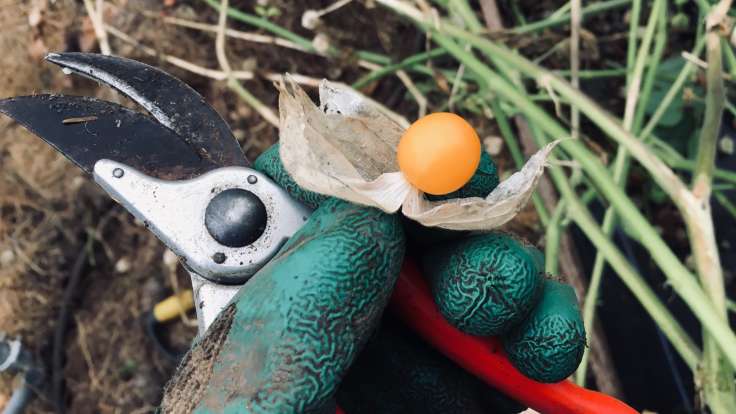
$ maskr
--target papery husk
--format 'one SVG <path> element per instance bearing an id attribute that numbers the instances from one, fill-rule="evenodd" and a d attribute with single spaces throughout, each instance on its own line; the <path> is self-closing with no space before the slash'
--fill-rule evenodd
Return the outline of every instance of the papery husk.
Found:
<path id="1" fill-rule="evenodd" d="M 503 181 L 485 198 L 475 197 L 460 198 L 437 201 L 428 201 L 418 189 L 414 187 L 403 204 L 402 213 L 406 216 L 426 226 L 434 226 L 454 230 L 490 230 L 498 227 L 513 219 L 527 203 L 544 171 L 547 157 L 557 143 L 556 141 L 547 145 L 532 156 L 519 172 L 518 171 Z"/>
<path id="2" fill-rule="evenodd" d="M 401 125 L 377 106 L 349 87 L 323 81 L 320 86 L 321 107 L 317 107 L 300 87 L 288 77 L 276 85 L 279 89 L 280 131 L 280 155 L 283 165 L 298 185 L 308 190 L 344 199 L 352 202 L 376 207 L 388 212 L 397 212 L 411 187 L 396 178 L 398 167 L 396 156 L 396 148 L 404 130 Z M 387 172 L 395 172 L 393 176 L 382 176 Z"/>
<path id="3" fill-rule="evenodd" d="M 279 90 L 280 130 L 280 156 L 284 166 L 296 183 L 307 190 L 378 208 L 391 214 L 401 208 L 404 215 L 426 226 L 458 230 L 491 230 L 511 220 L 527 203 L 544 171 L 546 159 L 556 143 L 549 144 L 532 156 L 522 169 L 503 181 L 486 198 L 474 197 L 436 201 L 428 201 L 422 192 L 410 184 L 399 170 L 395 151 L 406 127 L 400 116 L 393 113 L 347 86 L 323 81 L 320 85 L 320 107 L 316 106 L 305 92 L 287 76 L 277 86 Z"/>

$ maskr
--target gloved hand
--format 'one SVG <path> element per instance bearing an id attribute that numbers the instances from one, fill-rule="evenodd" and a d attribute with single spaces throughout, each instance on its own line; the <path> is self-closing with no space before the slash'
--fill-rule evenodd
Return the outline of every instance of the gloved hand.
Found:
<path id="1" fill-rule="evenodd" d="M 475 414 L 507 414 L 518 413 L 524 410 L 524 406 L 492 388 L 448 359 L 412 332 L 389 312 L 384 317 L 378 330 L 361 353 L 338 388 L 337 401 L 347 414 L 445 414 L 452 413 Z"/>
<path id="2" fill-rule="evenodd" d="M 474 235 L 426 228 L 380 211 L 311 193 L 298 187 L 282 167 L 276 145 L 256 159 L 255 168 L 269 175 L 295 198 L 316 209 L 305 226 L 294 235 L 271 262 L 256 274 L 242 289 L 198 343 L 193 346 L 165 391 L 162 412 L 335 413 L 334 395 L 353 362 L 376 329 L 399 273 L 407 244 L 412 255 L 419 258 L 439 308 L 448 321 L 465 332 L 477 335 L 501 335 L 510 360 L 524 373 L 536 380 L 551 382 L 566 378 L 578 365 L 586 341 L 573 290 L 557 282 L 545 280 L 540 253 L 507 235 L 496 233 Z M 422 412 L 428 397 L 444 395 L 462 402 L 440 412 L 463 412 L 468 407 L 485 407 L 486 392 L 457 396 L 452 385 L 465 373 L 438 376 L 436 372 L 460 370 L 445 360 L 439 369 L 399 369 L 407 386 L 426 380 L 423 373 L 434 370 L 435 385 L 423 388 L 428 396 L 414 399 L 421 405 L 405 406 L 407 412 Z M 477 173 L 465 187 L 446 197 L 486 196 L 498 183 L 495 166 L 485 153 Z M 347 383 L 374 383 L 383 379 L 357 366 Z M 423 364 L 389 354 L 385 360 L 401 361 L 418 368 L 434 357 L 422 358 Z M 396 345 L 398 354 L 416 348 L 408 338 L 408 345 Z M 351 406 L 348 390 L 339 395 Z M 408 244 L 403 227 L 410 236 Z"/>

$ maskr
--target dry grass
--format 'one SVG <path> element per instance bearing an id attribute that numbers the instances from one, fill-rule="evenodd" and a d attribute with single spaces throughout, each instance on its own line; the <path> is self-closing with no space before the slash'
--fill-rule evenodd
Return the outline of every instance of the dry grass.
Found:
<path id="1" fill-rule="evenodd" d="M 139 318 L 155 301 L 166 293 L 167 278 L 161 264 L 162 247 L 148 231 L 134 223 L 128 214 L 114 204 L 74 166 L 42 141 L 3 117 L 0 121 L 0 283 L 0 331 L 20 336 L 42 362 L 50 365 L 52 340 L 63 292 L 72 263 L 82 249 L 89 249 L 89 261 L 77 302 L 70 304 L 74 315 L 66 336 L 66 362 L 63 374 L 67 381 L 69 412 L 146 412 L 157 402 L 163 383 L 173 371 L 173 364 L 159 356 L 145 337 Z M 46 51 L 67 49 L 70 38 L 84 35 L 70 30 L 84 26 L 84 13 L 80 4 L 71 0 L 54 2 L 33 1 L 0 8 L 0 25 L 5 28 L 0 39 L 0 97 L 49 91 L 112 95 L 87 82 L 76 82 L 40 60 Z M 13 379 L 3 375 L 0 379 L 0 407 L 10 394 Z M 51 403 L 43 398 L 34 402 L 29 411 L 36 413 L 51 412 Z M 114 267 L 124 256 L 132 266 L 123 273 L 115 273 Z M 179 328 L 179 342 L 187 343 L 193 332 Z M 35 25 L 30 24 L 39 14 L 41 20 Z"/>
<path id="2" fill-rule="evenodd" d="M 59 226 L 71 216 L 63 207 L 73 196 L 64 180 L 65 176 L 71 179 L 78 174 L 51 149 L 5 119 L 0 119 L 1 138 L 0 143 L 0 268 L 0 331 L 19 336 L 40 354 L 53 329 L 53 318 L 61 291 L 63 274 L 60 270 L 66 261 L 64 244 L 75 244 Z M 38 62 L 38 50 L 42 42 L 51 47 L 58 47 L 64 43 L 63 37 L 51 35 L 41 38 L 40 28 L 29 26 L 29 13 L 34 5 L 24 3 L 0 8 L 0 24 L 5 28 L 0 39 L 0 49 L 4 51 L 0 58 L 0 96 L 8 96 L 42 89 L 59 80 L 50 77 L 48 72 L 37 64 L 29 65 L 33 61 Z M 48 11 L 51 19 L 62 24 L 70 19 L 70 5 L 65 1 Z M 10 385 L 8 378 L 2 378 L 3 382 L 0 386 L 0 401 L 7 398 Z"/>

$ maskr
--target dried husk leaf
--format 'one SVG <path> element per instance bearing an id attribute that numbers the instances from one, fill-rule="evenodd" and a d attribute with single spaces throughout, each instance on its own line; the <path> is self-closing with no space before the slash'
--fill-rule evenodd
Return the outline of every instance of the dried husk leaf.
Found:
<path id="1" fill-rule="evenodd" d="M 486 231 L 501 226 L 513 218 L 529 200 L 543 172 L 547 158 L 557 142 L 549 144 L 532 156 L 522 169 L 503 181 L 485 198 L 476 197 L 435 201 L 428 201 L 422 192 L 410 184 L 399 170 L 396 158 L 396 147 L 407 125 L 400 117 L 347 86 L 323 81 L 320 86 L 320 108 L 316 106 L 305 92 L 287 76 L 277 86 L 279 90 L 280 128 L 280 155 L 285 168 L 296 182 L 305 189 L 360 204 L 376 207 L 392 214 L 401 208 L 404 215 L 424 225 L 456 230 L 475 230 Z"/>
<path id="2" fill-rule="evenodd" d="M 321 108 L 317 107 L 300 87 L 287 76 L 285 80 L 277 85 L 279 89 L 280 131 L 280 155 L 285 168 L 298 184 L 308 190 L 333 196 L 357 203 L 377 207 L 389 212 L 397 212 L 411 187 L 397 171 L 396 148 L 404 128 L 381 109 L 350 88 L 323 81 L 320 88 Z M 381 176 L 387 172 L 394 172 L 393 175 Z"/>
<path id="3" fill-rule="evenodd" d="M 454 230 L 489 230 L 499 227 L 513 218 L 527 203 L 544 171 L 547 157 L 558 141 L 547 145 L 532 156 L 522 169 L 503 181 L 485 198 L 475 197 L 461 198 L 439 201 L 428 201 L 421 192 L 415 188 L 410 192 L 408 197 L 403 204 L 402 213 L 406 216 L 426 226 L 434 226 Z"/>

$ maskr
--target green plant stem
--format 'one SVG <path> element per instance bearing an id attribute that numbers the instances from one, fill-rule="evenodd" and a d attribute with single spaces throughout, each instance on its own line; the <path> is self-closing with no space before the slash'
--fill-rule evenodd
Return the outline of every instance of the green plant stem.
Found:
<path id="1" fill-rule="evenodd" d="M 711 6 L 707 0 L 695 0 L 695 2 L 698 6 L 699 10 L 702 14 L 707 14 L 711 7 Z"/>
<path id="2" fill-rule="evenodd" d="M 441 32 L 434 29 L 434 25 L 426 23 L 422 13 L 395 0 L 376 0 L 380 3 L 417 21 L 423 29 L 432 31 L 434 40 L 447 48 L 450 53 L 485 80 L 485 85 L 505 100 L 512 102 L 524 113 L 530 121 L 538 125 L 550 136 L 557 138 L 569 136 L 569 132 L 523 94 L 480 61 L 457 46 L 444 33 L 470 43 L 486 54 L 506 61 L 527 76 L 541 80 L 578 105 L 583 113 L 611 137 L 629 149 L 644 166 L 655 173 L 657 181 L 672 190 L 673 183 L 681 183 L 677 177 L 639 142 L 623 129 L 616 119 L 604 111 L 593 101 L 572 88 L 564 80 L 557 78 L 515 53 L 487 39 L 475 36 L 457 27 L 444 23 Z M 638 210 L 634 204 L 614 182 L 603 165 L 579 141 L 567 139 L 558 145 L 578 162 L 599 190 L 628 222 L 637 238 L 652 255 L 654 260 L 667 276 L 670 284 L 708 331 L 711 332 L 730 362 L 736 363 L 736 337 L 726 322 L 714 314 L 714 307 L 693 276 L 664 242 L 653 227 Z"/>
<path id="3" fill-rule="evenodd" d="M 725 191 L 736 190 L 736 185 L 727 183 L 714 183 L 712 187 L 713 192 L 720 192 Z"/>
<path id="4" fill-rule="evenodd" d="M 692 186 L 697 190 L 699 185 L 710 186 L 713 177 L 718 136 L 720 129 L 725 102 L 725 96 L 722 76 L 720 71 L 722 67 L 720 39 L 716 34 L 707 34 L 707 54 L 708 58 L 706 104 L 703 127 L 700 135 Z"/>
<path id="5" fill-rule="evenodd" d="M 570 1 L 566 2 L 566 3 L 551 14 L 550 13 L 549 18 L 553 18 L 563 16 L 568 13 L 571 9 L 572 5 Z"/>
<path id="6" fill-rule="evenodd" d="M 511 155 L 517 167 L 523 166 L 524 162 L 524 155 L 517 141 L 507 117 L 500 104 L 497 98 L 490 98 L 489 101 L 491 108 L 498 125 L 501 134 L 505 141 Z"/>
<path id="7" fill-rule="evenodd" d="M 578 75 L 580 79 L 593 79 L 611 77 L 619 77 L 627 75 L 627 69 L 623 68 L 616 68 L 614 69 L 584 70 L 579 71 Z M 559 70 L 554 72 L 557 75 L 567 77 L 571 76 L 571 70 Z"/>
<path id="8" fill-rule="evenodd" d="M 483 31 L 484 27 L 475 14 L 475 13 L 466 0 L 449 0 L 449 10 L 457 15 L 463 20 L 470 31 L 476 33 Z"/>
<path id="9" fill-rule="evenodd" d="M 545 272 L 554 275 L 559 274 L 559 251 L 562 233 L 564 227 L 562 222 L 566 212 L 567 212 L 567 204 L 564 199 L 559 201 L 546 228 L 545 241 Z"/>
<path id="10" fill-rule="evenodd" d="M 677 93 L 679 93 L 688 77 L 696 67 L 691 61 L 686 61 L 683 67 L 678 74 L 676 78 L 646 125 L 641 132 L 640 136 L 645 138 L 649 136 L 658 124 L 661 118 L 669 107 Z M 695 44 L 692 55 L 699 56 L 705 44 L 704 38 Z"/>
<path id="11" fill-rule="evenodd" d="M 367 74 L 358 79 L 352 86 L 354 89 L 359 89 L 383 77 L 394 73 L 399 70 L 419 64 L 423 63 L 436 57 L 444 55 L 448 52 L 441 48 L 437 48 L 428 51 L 416 54 L 406 58 L 400 62 L 387 65 L 381 68 Z"/>
<path id="12" fill-rule="evenodd" d="M 513 131 L 507 116 L 501 106 L 497 98 L 492 98 L 488 100 L 496 120 L 502 137 L 515 163 L 517 168 L 522 168 L 524 164 L 524 157 L 523 152 L 520 147 L 516 136 Z M 547 226 L 550 220 L 549 214 L 539 193 L 535 191 L 532 196 L 532 201 L 543 226 Z"/>
<path id="13" fill-rule="evenodd" d="M 570 14 L 568 12 L 561 15 L 555 14 L 546 19 L 536 22 L 521 25 L 509 30 L 511 33 L 522 34 L 536 32 L 552 27 L 563 25 L 569 23 L 570 19 Z M 598 2 L 582 8 L 582 21 L 591 16 L 628 5 L 633 0 L 609 0 L 607 1 Z"/>
<path id="14" fill-rule="evenodd" d="M 485 28 L 478 19 L 467 0 L 450 0 L 450 10 L 454 11 L 457 16 L 464 22 L 464 26 L 469 28 L 470 33 L 479 34 Z M 518 83 L 518 74 L 502 60 L 495 59 L 491 58 L 500 73 L 507 79 L 514 81 Z"/>
<path id="15" fill-rule="evenodd" d="M 736 77 L 736 55 L 728 40 L 722 38 L 721 41 L 727 65 L 729 69 L 728 72 L 732 77 Z"/>
<path id="16" fill-rule="evenodd" d="M 736 220 L 736 204 L 730 201 L 728 197 L 720 191 L 714 191 L 714 195 L 716 199 L 727 212 Z"/>
<path id="17" fill-rule="evenodd" d="M 660 63 L 663 57 L 668 38 L 668 18 L 667 7 L 668 1 L 665 1 L 659 9 L 659 23 L 657 26 L 657 31 L 655 37 L 655 46 L 650 58 L 646 60 L 647 68 L 639 101 L 636 106 L 635 114 L 631 130 L 636 136 L 641 129 L 657 76 Z M 654 14 L 654 8 L 651 13 Z"/>
<path id="18" fill-rule="evenodd" d="M 690 172 L 694 171 L 695 167 L 695 161 L 683 158 L 679 159 L 668 160 L 668 165 L 672 166 L 672 168 L 689 171 Z M 736 183 L 736 173 L 728 170 L 719 169 L 715 169 L 713 173 L 714 178 L 717 178 L 724 181 L 731 183 Z"/>
<path id="19" fill-rule="evenodd" d="M 593 244 L 598 251 L 602 251 L 608 262 L 623 282 L 630 290 L 667 337 L 688 366 L 692 369 L 696 369 L 701 353 L 697 346 L 644 280 L 637 272 L 611 240 L 606 236 L 590 214 L 584 203 L 586 196 L 578 197 L 560 167 L 552 163 L 549 169 L 551 177 L 559 191 L 562 198 L 562 202 L 566 202 L 566 214 L 583 232 Z M 532 124 L 533 135 L 539 146 L 545 145 L 549 140 L 537 124 Z M 590 189 L 586 194 L 591 194 L 595 191 Z"/>
<path id="20" fill-rule="evenodd" d="M 633 0 L 629 17 L 630 21 L 629 25 L 627 49 L 627 69 L 628 73 L 626 81 L 627 89 L 629 86 L 634 73 L 631 73 L 633 70 L 637 52 L 638 37 L 640 16 L 641 14 L 641 0 Z"/>
<path id="21" fill-rule="evenodd" d="M 541 84 L 556 91 L 563 97 L 580 107 L 581 111 L 604 132 L 617 143 L 626 147 L 642 166 L 650 172 L 653 178 L 680 208 L 687 207 L 687 201 L 681 193 L 686 188 L 683 182 L 658 158 L 648 148 L 623 127 L 619 121 L 604 110 L 593 100 L 576 89 L 564 80 L 555 76 L 521 56 L 487 39 L 476 36 L 446 22 L 442 27 L 442 31 L 464 41 L 471 43 L 489 57 L 506 61 L 526 76 L 536 79 Z M 543 110 L 535 105 L 523 94 L 494 74 L 494 85 L 503 86 L 504 93 L 529 104 L 521 106 L 518 101 L 514 102 L 521 110 L 545 119 L 545 125 L 559 134 L 568 132 L 563 128 Z M 405 11 L 410 13 L 420 20 L 422 15 L 401 7 Z M 588 172 L 593 178 L 598 177 L 592 167 Z M 483 63 L 477 61 L 477 68 L 488 69 Z M 380 2 L 396 4 L 396 0 L 379 0 Z M 437 33 L 431 24 L 424 27 Z M 563 148 L 575 146 L 575 144 L 562 144 Z M 736 346 L 736 336 L 732 335 L 734 344 Z M 736 362 L 736 351 L 733 358 Z"/>
<path id="22" fill-rule="evenodd" d="M 568 203 L 568 213 L 595 246 L 598 251 L 603 251 L 607 261 L 639 301 L 670 341 L 691 370 L 696 370 L 700 357 L 700 351 L 687 334 L 651 289 L 596 223 L 586 208 L 580 203 L 571 187 L 563 180 L 564 174 L 553 167 L 550 171 L 562 195 Z"/>
<path id="23" fill-rule="evenodd" d="M 515 1 L 514 1 L 510 3 L 511 10 L 519 25 L 525 25 L 526 23 L 526 19 L 522 12 L 521 11 L 519 6 L 519 2 Z"/>
<path id="24" fill-rule="evenodd" d="M 671 168 L 693 172 L 695 168 L 695 161 L 686 158 L 668 144 L 660 139 L 652 135 L 647 136 L 647 138 L 653 145 L 651 147 L 655 154 L 666 162 Z M 718 168 L 715 168 L 713 174 L 714 178 L 730 183 L 736 183 L 736 172 L 731 171 Z"/>
<path id="25" fill-rule="evenodd" d="M 734 106 L 727 98 L 725 102 L 724 102 L 726 110 L 727 110 L 734 116 L 736 116 L 736 106 Z"/>
<path id="26" fill-rule="evenodd" d="M 687 269 L 678 259 L 639 211 L 633 203 L 613 181 L 599 162 L 578 141 L 564 140 L 560 145 L 573 159 L 577 160 L 602 194 L 607 198 L 621 216 L 629 222 L 633 231 L 663 271 L 674 290 L 680 295 L 696 316 L 717 341 L 721 349 L 732 364 L 736 363 L 736 337 L 726 322 L 716 314 L 713 305 Z M 574 90 L 562 80 L 553 78 L 551 82 L 559 93 L 579 105 L 583 112 L 604 131 L 621 144 L 626 146 L 647 169 L 651 171 L 656 181 L 663 187 L 681 189 L 680 180 L 657 159 L 621 127 L 615 119 L 598 107 L 596 103 Z M 499 81 L 494 88 L 507 99 L 513 102 L 550 135 L 556 137 L 566 136 L 566 131 L 545 113 L 526 100 L 524 95 L 503 84 Z M 544 71 L 509 51 L 504 57 L 513 62 L 515 67 L 529 76 L 540 78 Z M 504 48 L 494 45 L 487 48 L 487 53 L 499 54 L 505 52 Z M 479 49 L 492 43 L 482 39 L 476 39 Z M 488 69 L 481 66 L 475 70 Z M 483 76 L 490 78 L 491 72 Z M 687 209 L 690 205 L 686 205 L 681 210 Z M 683 200 L 675 200 L 683 204 Z"/>
<path id="27" fill-rule="evenodd" d="M 658 61 L 661 57 L 666 38 L 658 37 L 657 47 L 655 47 L 653 63 L 649 67 L 648 74 L 642 94 L 638 95 L 639 88 L 649 53 L 650 46 L 654 37 L 655 27 L 659 26 L 666 29 L 667 21 L 664 12 L 664 2 L 660 0 L 655 0 L 652 8 L 641 44 L 636 54 L 629 53 L 627 65 L 631 75 L 627 80 L 628 90 L 623 126 L 628 130 L 632 130 L 635 126 L 637 114 L 642 114 L 650 93 L 658 65 Z M 604 256 L 598 252 L 595 258 L 588 289 L 583 309 L 583 319 L 589 336 L 592 331 L 592 326 L 595 316 L 602 277 L 606 264 Z M 613 178 L 616 184 L 623 188 L 627 177 L 630 163 L 627 151 L 623 146 L 619 146 L 613 163 Z M 616 223 L 615 210 L 609 207 L 604 214 L 602 230 L 609 238 Z M 632 12 L 632 17 L 628 52 L 636 51 L 637 35 L 639 24 L 638 19 L 634 20 L 633 16 L 638 17 L 638 13 Z M 585 385 L 589 355 L 587 348 L 576 374 L 576 380 L 578 384 Z M 634 10 L 641 9 L 641 2 L 637 0 L 634 3 Z"/>
<path id="28" fill-rule="evenodd" d="M 688 365 L 694 366 L 699 356 L 699 351 L 642 279 L 631 267 L 608 239 L 603 236 L 606 246 L 601 245 L 600 237 L 595 240 L 597 249 L 605 249 L 608 260 L 623 279 L 650 314 L 657 322 L 662 321 L 663 330 Z M 564 129 L 560 126 L 545 113 L 538 113 L 531 102 L 525 102 L 524 96 L 516 92 L 512 85 L 505 85 L 500 77 L 444 35 L 435 33 L 433 38 L 437 42 L 469 67 L 480 75 L 501 95 L 514 102 L 525 112 L 529 119 L 544 130 L 549 131 L 551 136 L 560 137 L 566 136 Z M 661 251 L 660 260 L 665 266 L 677 268 L 678 264 L 687 272 L 649 224 L 637 210 L 631 201 L 622 194 L 614 194 L 610 197 L 620 204 L 625 216 L 630 216 L 635 228 L 639 229 L 640 236 L 650 244 L 656 244 L 656 251 Z M 600 184 L 598 188 L 607 193 L 621 192 L 610 179 L 600 178 L 607 175 L 605 167 L 576 140 L 566 139 L 558 145 L 565 145 L 571 156 L 585 166 L 590 163 L 595 166 L 592 173 Z M 688 288 L 682 293 L 686 301 L 694 302 L 694 308 L 700 313 L 711 311 L 707 301 L 703 301 L 703 294 L 698 285 L 694 283 L 693 277 L 688 273 L 682 280 L 676 280 L 677 291 L 684 285 Z M 560 180 L 567 180 L 561 172 L 552 176 L 558 186 Z M 568 192 L 566 197 L 571 206 L 575 195 Z M 584 231 L 589 223 L 579 224 Z M 551 170 L 556 171 L 558 167 L 552 165 Z M 641 229 L 651 228 L 651 233 Z M 539 143 L 540 147 L 550 141 Z M 706 320 L 709 315 L 701 315 Z M 594 228 L 600 228 L 593 222 Z"/>
<path id="29" fill-rule="evenodd" d="M 581 11 L 581 0 L 570 0 L 571 6 L 571 12 L 569 46 L 569 51 L 570 59 L 569 59 L 571 74 L 570 81 L 574 88 L 580 88 L 579 67 L 580 69 L 580 32 L 582 24 Z M 580 137 L 580 110 L 575 106 L 570 104 L 570 120 L 571 134 L 572 138 L 577 139 Z"/>
<path id="30" fill-rule="evenodd" d="M 272 111 L 272 109 L 264 104 L 256 97 L 243 87 L 241 83 L 231 77 L 227 82 L 227 87 L 233 91 L 244 101 L 264 118 L 268 122 L 272 125 L 278 128 L 279 124 L 278 116 Z"/>
<path id="31" fill-rule="evenodd" d="M 709 28 L 706 38 L 706 51 L 708 67 L 706 71 L 706 105 L 703 124 L 699 138 L 695 167 L 692 183 L 692 192 L 699 202 L 694 208 L 693 214 L 684 217 L 688 231 L 698 275 L 705 291 L 709 296 L 715 309 L 716 315 L 727 323 L 728 319 L 724 280 L 710 207 L 710 203 L 717 145 L 725 102 L 725 96 L 723 80 L 721 73 L 723 65 L 721 40 L 715 28 Z M 723 360 L 723 354 L 711 332 L 703 329 L 703 360 L 700 379 L 707 404 L 714 414 L 731 414 L 736 412 L 736 388 L 734 384 L 734 364 Z"/>
<path id="32" fill-rule="evenodd" d="M 513 131 L 507 116 L 503 110 L 498 99 L 494 97 L 490 99 L 491 109 L 495 116 L 502 136 L 515 162 L 517 168 L 522 168 L 524 164 L 524 157 L 516 136 Z M 449 4 L 450 10 L 454 10 L 458 14 L 474 34 L 482 31 L 484 27 L 478 19 L 467 0 L 450 0 Z M 546 226 L 549 221 L 549 213 L 539 193 L 536 190 L 532 195 L 532 202 L 543 226 Z M 515 76 L 510 68 L 502 62 L 494 62 L 499 66 L 500 70 L 510 78 L 514 78 Z"/>

